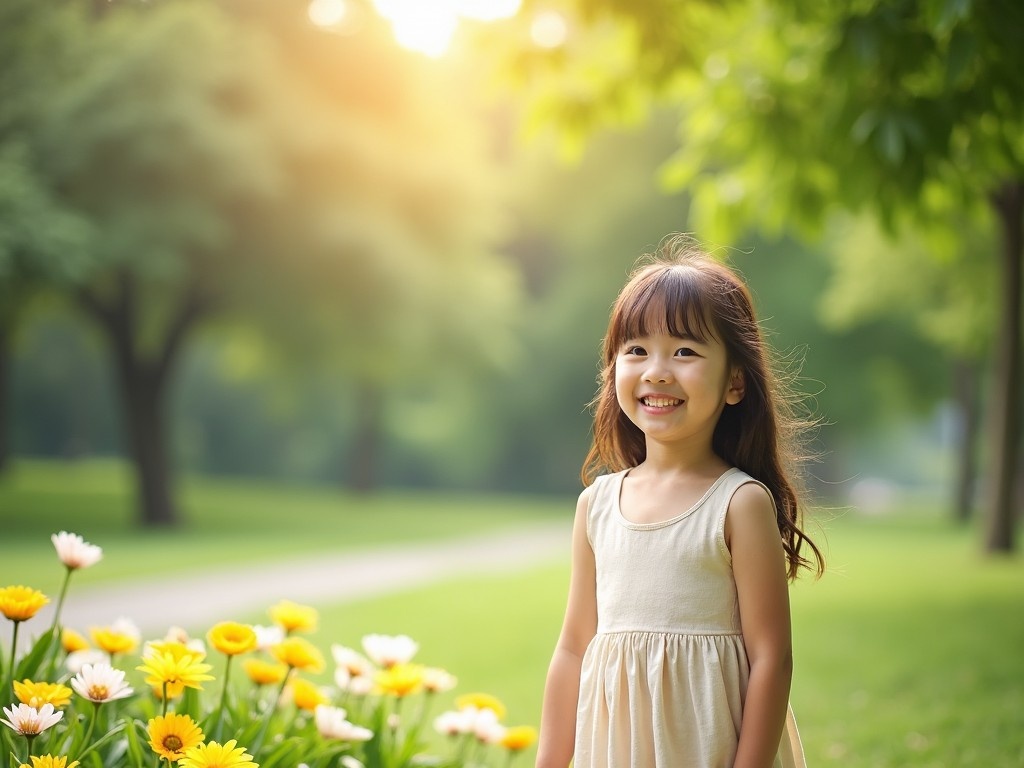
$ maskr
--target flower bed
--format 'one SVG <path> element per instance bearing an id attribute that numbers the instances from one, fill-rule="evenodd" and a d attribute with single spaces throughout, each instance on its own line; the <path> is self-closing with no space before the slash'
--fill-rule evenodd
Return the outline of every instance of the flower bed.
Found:
<path id="1" fill-rule="evenodd" d="M 36 589 L 20 585 L 0 588 L 0 612 L 14 624 L 9 654 L 0 649 L 0 700 L 12 701 L 0 721 L 0 768 L 96 768 L 177 765 L 181 768 L 402 768 L 409 766 L 464 768 L 508 765 L 537 738 L 532 726 L 506 727 L 504 706 L 493 696 L 475 692 L 456 697 L 455 709 L 434 715 L 435 695 L 454 689 L 457 679 L 448 671 L 415 663 L 418 644 L 407 636 L 366 635 L 359 650 L 332 643 L 329 654 L 335 666 L 333 686 L 319 686 L 306 676 L 324 671 L 325 654 L 304 636 L 316 631 L 316 609 L 286 601 L 269 608 L 270 625 L 264 627 L 224 621 L 209 629 L 204 642 L 172 626 L 163 638 L 144 641 L 130 619 L 88 629 L 91 642 L 83 634 L 61 625 L 60 616 L 73 572 L 101 561 L 103 551 L 74 534 L 62 532 L 51 537 L 66 572 L 51 626 L 19 657 L 18 632 L 50 599 Z M 222 680 L 216 680 L 207 661 L 207 645 L 224 657 Z M 428 726 L 446 737 L 443 755 L 428 748 Z"/>

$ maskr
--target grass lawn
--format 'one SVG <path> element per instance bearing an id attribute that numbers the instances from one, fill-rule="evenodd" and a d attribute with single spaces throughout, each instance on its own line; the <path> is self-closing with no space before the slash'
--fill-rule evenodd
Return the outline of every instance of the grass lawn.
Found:
<path id="1" fill-rule="evenodd" d="M 75 575 L 76 586 L 137 576 L 222 568 L 311 553 L 406 542 L 426 541 L 477 533 L 522 522 L 543 520 L 572 509 L 571 500 L 531 497 L 504 497 L 461 494 L 394 492 L 361 496 L 330 488 L 295 487 L 249 480 L 186 478 L 181 487 L 181 502 L 185 524 L 178 530 L 140 530 L 133 522 L 133 483 L 125 465 L 116 461 L 49 462 L 20 461 L 0 481 L 0 585 L 26 583 L 47 593 L 58 589 L 64 572 L 55 558 L 49 535 L 63 529 L 78 533 L 104 549 L 103 565 Z"/>
<path id="2" fill-rule="evenodd" d="M 850 768 L 1018 768 L 1024 764 L 1024 565 L 1022 558 L 985 558 L 979 552 L 977 531 L 956 527 L 937 515 L 909 510 L 886 516 L 837 515 L 824 524 L 830 570 L 820 582 L 804 577 L 792 590 L 796 668 L 792 697 L 810 765 Z M 141 534 L 130 531 L 123 481 L 92 467 L 77 476 L 46 465 L 28 465 L 0 487 L 0 584 L 25 582 L 47 589 L 35 576 L 55 561 L 47 536 L 61 527 L 79 531 L 104 546 L 107 556 L 96 577 L 107 578 L 283 552 L 429 538 L 571 512 L 571 504 L 559 500 L 469 499 L 390 495 L 362 500 L 327 491 L 193 481 L 185 488 L 191 527 L 180 533 Z M 566 561 L 520 573 L 461 579 L 346 605 L 320 606 L 320 629 L 310 637 L 328 656 L 331 642 L 357 647 L 366 633 L 408 633 L 421 643 L 418 661 L 447 668 L 460 679 L 456 692 L 442 696 L 435 709 L 447 706 L 456 693 L 480 690 L 499 696 L 508 707 L 510 724 L 538 723 L 544 675 L 560 625 L 568 577 Z M 247 618 L 266 624 L 265 614 Z M 531 765 L 532 753 L 519 762 Z"/>
<path id="3" fill-rule="evenodd" d="M 851 768 L 972 768 L 1019 768 L 1024 762 L 1024 637 L 1024 562 L 1017 559 L 987 559 L 977 553 L 977 535 L 923 514 L 867 518 L 850 514 L 827 523 L 830 570 L 821 581 L 802 580 L 792 593 L 797 664 L 792 700 L 804 739 L 809 765 Z M 559 563 L 522 574 L 457 581 L 378 599 L 324 609 L 319 637 L 357 647 L 365 632 L 408 633 L 420 642 L 422 662 L 446 667 L 460 677 L 459 691 L 484 690 L 499 696 L 507 705 L 512 723 L 538 723 L 544 676 L 562 616 L 569 568 Z"/>

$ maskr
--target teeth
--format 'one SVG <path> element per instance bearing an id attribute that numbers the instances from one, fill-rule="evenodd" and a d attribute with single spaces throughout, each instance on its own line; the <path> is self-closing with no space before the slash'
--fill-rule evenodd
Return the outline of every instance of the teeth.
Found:
<path id="1" fill-rule="evenodd" d="M 666 407 L 678 405 L 681 401 L 676 399 L 657 397 L 646 397 L 641 400 L 646 405 L 652 407 Z"/>

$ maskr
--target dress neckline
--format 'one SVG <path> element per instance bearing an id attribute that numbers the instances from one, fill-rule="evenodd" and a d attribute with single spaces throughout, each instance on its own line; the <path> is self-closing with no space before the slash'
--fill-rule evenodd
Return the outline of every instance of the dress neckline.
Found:
<path id="1" fill-rule="evenodd" d="M 646 523 L 640 523 L 629 520 L 623 513 L 621 507 L 621 492 L 625 477 L 632 469 L 628 469 L 618 472 L 613 489 L 613 508 L 617 519 L 624 527 L 635 530 L 654 530 L 671 525 L 687 517 L 700 508 L 729 475 L 741 471 L 735 467 L 730 467 L 722 473 L 693 505 L 681 513 L 665 520 Z"/>

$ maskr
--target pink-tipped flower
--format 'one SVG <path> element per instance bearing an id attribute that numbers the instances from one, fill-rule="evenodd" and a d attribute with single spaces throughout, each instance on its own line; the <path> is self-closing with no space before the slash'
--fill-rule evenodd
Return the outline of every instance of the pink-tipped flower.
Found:
<path id="1" fill-rule="evenodd" d="M 104 663 L 97 664 L 85 664 L 77 675 L 71 679 L 70 683 L 72 688 L 81 696 L 95 703 L 103 703 L 133 695 L 133 689 L 124 681 L 125 673 Z"/>
<path id="2" fill-rule="evenodd" d="M 0 720 L 19 734 L 28 737 L 34 737 L 60 721 L 63 716 L 63 712 L 56 710 L 53 705 L 48 703 L 37 709 L 37 708 L 22 703 L 9 709 L 4 706 L 3 711 L 7 718 Z"/>
<path id="3" fill-rule="evenodd" d="M 102 548 L 84 541 L 82 536 L 64 531 L 50 536 L 60 561 L 69 569 L 73 570 L 92 566 L 102 558 Z"/>

